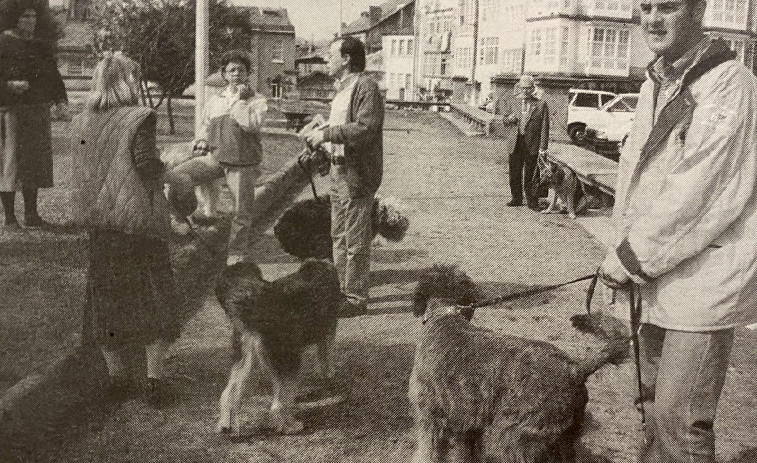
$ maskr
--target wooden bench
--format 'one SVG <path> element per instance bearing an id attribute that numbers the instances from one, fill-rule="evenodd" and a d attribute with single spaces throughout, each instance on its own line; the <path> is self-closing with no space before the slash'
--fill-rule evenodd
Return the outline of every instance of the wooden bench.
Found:
<path id="1" fill-rule="evenodd" d="M 618 164 L 611 160 L 603 157 L 595 153 L 573 145 L 553 144 L 550 148 L 547 158 L 551 161 L 568 168 L 575 173 L 579 180 L 584 184 L 597 188 L 603 192 L 614 197 L 617 174 Z"/>
<path id="2" fill-rule="evenodd" d="M 492 134 L 495 121 L 497 121 L 502 117 L 468 105 L 454 103 L 449 105 L 453 114 L 463 119 L 474 130 L 488 136 Z"/>

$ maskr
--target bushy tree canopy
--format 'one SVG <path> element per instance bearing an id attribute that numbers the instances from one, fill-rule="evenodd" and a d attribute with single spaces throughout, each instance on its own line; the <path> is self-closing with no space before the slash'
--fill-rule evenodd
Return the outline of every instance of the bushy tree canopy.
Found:
<path id="1" fill-rule="evenodd" d="M 95 12 L 95 48 L 100 51 L 109 50 L 120 50 L 140 64 L 144 80 L 157 83 L 163 91 L 158 106 L 165 96 L 169 105 L 171 98 L 182 94 L 194 81 L 195 34 L 196 0 L 107 0 Z M 224 52 L 233 49 L 249 50 L 251 34 L 249 14 L 220 0 L 210 0 L 209 37 L 210 65 L 212 70 L 216 66 Z"/>

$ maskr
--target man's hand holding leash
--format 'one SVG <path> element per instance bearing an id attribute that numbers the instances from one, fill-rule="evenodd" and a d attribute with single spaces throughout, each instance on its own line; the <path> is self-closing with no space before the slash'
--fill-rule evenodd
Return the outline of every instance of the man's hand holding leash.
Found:
<path id="1" fill-rule="evenodd" d="M 605 286 L 614 289 L 620 289 L 632 282 L 631 278 L 623 267 L 614 249 L 608 253 L 599 270 L 599 276 Z"/>

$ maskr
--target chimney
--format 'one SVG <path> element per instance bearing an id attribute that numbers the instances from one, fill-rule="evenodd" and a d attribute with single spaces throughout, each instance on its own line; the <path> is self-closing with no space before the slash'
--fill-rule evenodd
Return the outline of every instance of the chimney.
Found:
<path id="1" fill-rule="evenodd" d="M 381 7 L 377 6 L 370 6 L 369 9 L 369 24 L 371 27 L 377 24 L 381 19 L 382 15 L 382 11 Z"/>

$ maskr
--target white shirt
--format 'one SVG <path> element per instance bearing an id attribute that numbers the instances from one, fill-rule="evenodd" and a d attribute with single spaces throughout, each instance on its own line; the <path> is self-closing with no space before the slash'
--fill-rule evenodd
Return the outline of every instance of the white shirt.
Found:
<path id="1" fill-rule="evenodd" d="M 206 103 L 204 111 L 203 123 L 197 138 L 199 140 L 207 140 L 208 136 L 208 128 L 211 119 L 230 114 L 243 130 L 248 131 L 259 130 L 263 123 L 268 109 L 266 100 L 262 95 L 255 93 L 251 98 L 244 100 L 239 100 L 239 92 L 234 92 L 228 85 L 221 94 L 211 96 Z"/>

